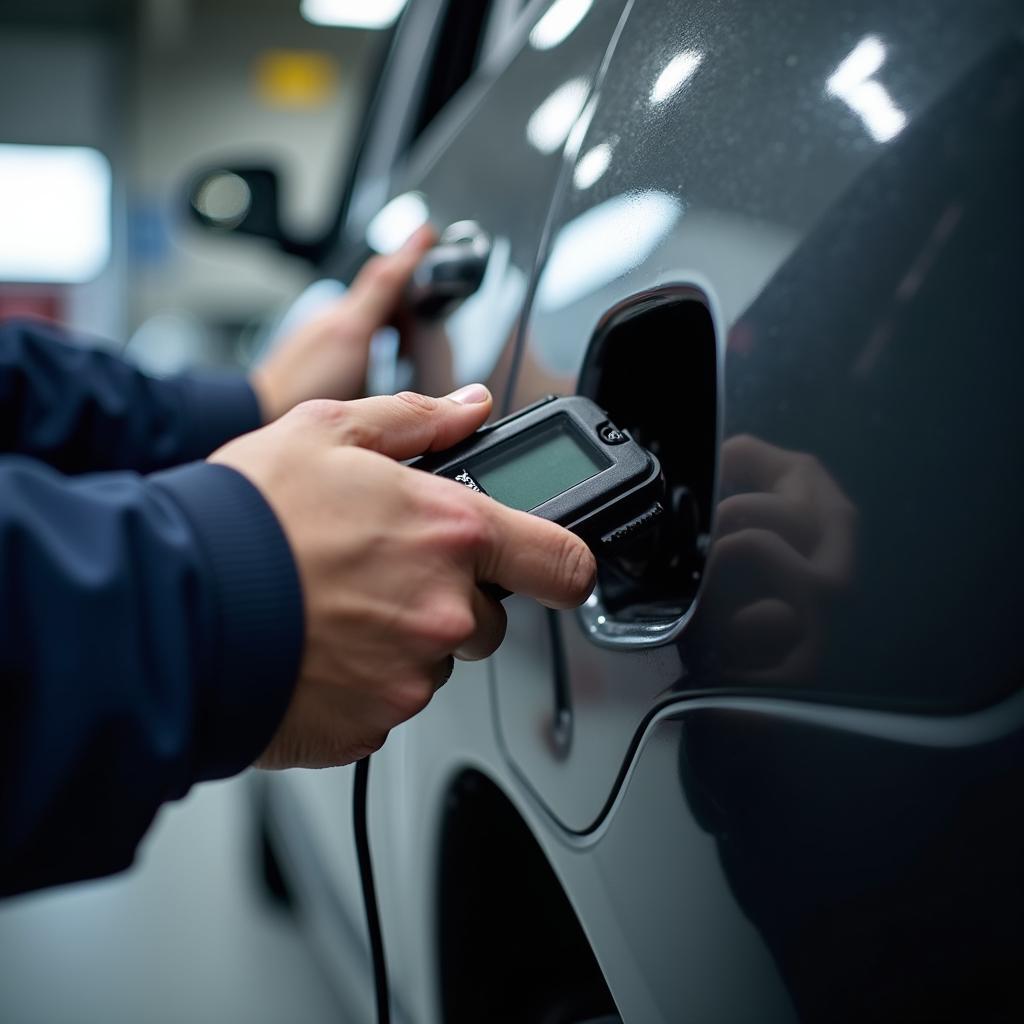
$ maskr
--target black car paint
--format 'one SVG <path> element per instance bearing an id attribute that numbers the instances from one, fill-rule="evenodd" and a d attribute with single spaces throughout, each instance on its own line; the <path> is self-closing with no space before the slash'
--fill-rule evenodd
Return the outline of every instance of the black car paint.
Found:
<path id="1" fill-rule="evenodd" d="M 494 237 L 512 239 L 510 265 L 530 280 L 515 314 L 490 318 L 491 386 L 509 385 L 514 409 L 551 390 L 571 390 L 604 313 L 652 289 L 686 287 L 705 297 L 717 331 L 721 400 L 716 501 L 724 500 L 722 459 L 747 437 L 772 446 L 845 498 L 830 505 L 852 550 L 851 569 L 803 590 L 816 643 L 794 669 L 787 639 L 739 665 L 729 618 L 754 597 L 785 595 L 789 580 L 757 552 L 723 566 L 712 548 L 696 604 L 671 643 L 599 648 L 578 616 L 562 614 L 552 635 L 544 610 L 514 599 L 507 644 L 488 667 L 463 667 L 429 711 L 383 749 L 372 794 L 383 916 L 399 1002 L 414 1019 L 437 1020 L 433 907 L 416 893 L 438 882 L 446 797 L 465 771 L 482 772 L 507 793 L 552 866 L 588 938 L 624 1021 L 1010 1021 L 1024 1013 L 1017 973 L 1024 956 L 1024 721 L 1019 692 L 1024 655 L 1015 629 L 1024 556 L 1019 514 L 1024 445 L 1018 282 L 1024 222 L 1024 11 L 1018 2 L 898 3 L 608 2 L 551 54 L 524 49 L 429 131 L 401 188 L 419 189 L 442 224 L 472 216 Z M 628 254 L 610 279 L 559 305 L 542 301 L 566 231 L 593 210 L 622 196 L 627 214 L 606 242 Z M 867 39 L 877 39 L 890 59 L 870 73 L 906 121 L 874 139 L 858 109 L 826 86 L 838 67 Z M 592 103 L 568 138 L 564 161 L 524 144 L 526 119 L 555 85 L 583 76 Z M 429 391 L 459 380 L 457 350 L 473 343 L 467 317 L 418 338 L 419 383 Z M 701 54 L 696 70 L 667 102 L 651 103 L 652 84 L 676 55 Z M 582 155 L 615 137 L 609 170 L 586 189 L 572 181 Z M 654 194 L 653 213 L 676 210 L 669 232 L 645 249 L 631 231 Z M 554 737 L 559 708 L 572 710 L 572 734 Z M 473 300 L 485 312 L 501 291 L 499 280 Z"/>

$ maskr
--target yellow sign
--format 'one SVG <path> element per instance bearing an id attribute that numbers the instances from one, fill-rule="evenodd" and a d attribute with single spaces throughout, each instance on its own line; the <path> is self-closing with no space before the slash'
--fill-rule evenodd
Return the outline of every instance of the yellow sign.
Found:
<path id="1" fill-rule="evenodd" d="M 261 100 L 268 106 L 293 109 L 310 109 L 324 106 L 336 92 L 339 75 L 338 63 L 330 54 L 314 51 L 275 50 L 266 52 L 258 58 L 256 65 L 256 86 Z"/>

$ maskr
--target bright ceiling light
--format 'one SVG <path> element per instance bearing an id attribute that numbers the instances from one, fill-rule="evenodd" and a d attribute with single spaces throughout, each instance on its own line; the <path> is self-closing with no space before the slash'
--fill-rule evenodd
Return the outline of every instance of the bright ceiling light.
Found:
<path id="1" fill-rule="evenodd" d="M 544 155 L 556 152 L 566 141 L 573 126 L 583 109 L 587 96 L 588 88 L 586 78 L 578 77 L 565 82 L 551 93 L 529 118 L 526 128 L 527 140 Z"/>
<path id="2" fill-rule="evenodd" d="M 0 281 L 62 283 L 85 283 L 97 277 L 108 264 L 111 248 L 111 167 L 105 156 L 96 150 L 82 147 L 0 145 Z"/>
<path id="3" fill-rule="evenodd" d="M 884 86 L 872 77 L 880 70 L 885 61 L 887 52 L 884 44 L 878 36 L 868 35 L 861 40 L 854 49 L 837 67 L 826 83 L 828 93 L 842 100 L 859 116 L 869 134 L 879 143 L 889 142 L 905 127 L 907 120 L 905 112 L 897 106 Z"/>
<path id="4" fill-rule="evenodd" d="M 580 24 L 593 5 L 593 0 L 557 0 L 536 24 L 529 35 L 530 45 L 539 50 L 548 50 L 561 44 Z"/>
<path id="5" fill-rule="evenodd" d="M 685 50 L 675 56 L 665 67 L 659 75 L 651 91 L 650 100 L 652 104 L 659 104 L 665 101 L 678 92 L 697 70 L 703 61 L 704 56 L 701 52 L 693 50 Z"/>
<path id="6" fill-rule="evenodd" d="M 391 26 L 397 19 L 406 5 L 407 0 L 301 0 L 301 15 L 309 22 L 319 25 L 371 29 L 382 29 Z"/>
<path id="7" fill-rule="evenodd" d="M 850 91 L 879 70 L 884 63 L 887 49 L 877 36 L 869 35 L 860 40 L 854 49 L 838 66 L 828 80 L 827 85 L 829 92 L 836 95 L 841 95 Z"/>
<path id="8" fill-rule="evenodd" d="M 574 173 L 573 182 L 575 187 L 580 190 L 585 190 L 593 186 L 606 172 L 611 165 L 614 148 L 618 141 L 615 136 L 607 141 L 594 146 L 578 160 Z"/>
<path id="9" fill-rule="evenodd" d="M 539 283 L 537 301 L 540 311 L 552 311 L 562 309 L 610 283 L 644 262 L 671 232 L 682 215 L 682 207 L 671 195 L 655 190 L 618 195 L 586 211 L 563 227 L 556 238 Z"/>

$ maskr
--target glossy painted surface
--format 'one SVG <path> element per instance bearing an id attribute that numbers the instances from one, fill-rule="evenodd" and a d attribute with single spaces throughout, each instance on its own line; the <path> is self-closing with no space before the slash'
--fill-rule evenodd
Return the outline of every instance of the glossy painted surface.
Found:
<path id="1" fill-rule="evenodd" d="M 1024 833 L 1015 814 L 1024 777 L 1024 705 L 1019 697 L 987 711 L 951 719 L 848 709 L 760 697 L 690 699 L 663 713 L 645 732 L 624 786 L 600 828 L 588 838 L 572 838 L 508 775 L 489 713 L 485 665 L 463 666 L 416 727 L 398 731 L 376 761 L 372 797 L 381 899 L 399 1005 L 416 1021 L 439 1021 L 437 922 L 440 829 L 459 773 L 471 768 L 498 780 L 530 827 L 571 898 L 626 1022 L 645 1024 L 745 1021 L 998 1021 L 1018 1019 L 1022 999 L 1016 969 L 1022 948 L 1019 864 L 1024 853 Z"/>
<path id="2" fill-rule="evenodd" d="M 759 699 L 699 701 L 650 730 L 620 803 L 591 851 L 613 909 L 608 951 L 629 950 L 602 960 L 626 1021 L 1007 1021 L 1019 1018 L 1024 1002 L 1019 983 L 1022 931 L 1020 874 L 1024 829 L 1006 816 L 1024 785 L 1024 706 L 1018 696 L 1013 705 L 945 730 L 934 730 L 935 721 L 873 712 L 847 715 Z"/>
<path id="3" fill-rule="evenodd" d="M 397 188 L 399 196 L 416 195 L 424 216 L 440 229 L 461 221 L 474 221 L 491 239 L 490 257 L 480 290 L 439 322 L 418 324 L 410 343 L 414 361 L 413 386 L 429 394 L 445 394 L 464 383 L 484 380 L 500 397 L 506 390 L 516 334 L 544 233 L 545 223 L 561 170 L 560 151 L 581 110 L 617 18 L 616 3 L 593 8 L 561 46 L 542 50 L 526 44 L 499 72 L 484 71 L 456 99 L 421 139 Z"/>
<path id="4" fill-rule="evenodd" d="M 1014 281 L 1020 273 L 1024 208 L 1017 182 L 1024 174 L 1024 48 L 1016 31 L 1024 19 L 1019 3 L 787 5 L 784 20 L 757 3 L 681 5 L 635 4 L 610 65 L 558 213 L 530 317 L 514 405 L 574 386 L 593 331 L 607 310 L 646 289 L 676 283 L 700 287 L 717 315 L 724 364 L 716 530 L 696 616 L 673 645 L 634 654 L 595 649 L 576 616 L 560 617 L 575 735 L 569 752 L 551 745 L 553 675 L 540 679 L 542 612 L 524 602 L 513 603 L 509 639 L 498 657 L 499 702 L 505 740 L 518 770 L 569 828 L 591 829 L 609 800 L 640 724 L 656 705 L 679 691 L 768 689 L 839 701 L 947 711 L 984 704 L 1019 686 L 1024 659 L 1014 631 L 1024 560 L 1019 515 L 1024 447 L 1024 407 L 1017 398 L 1023 365 Z M 602 173 L 579 176 L 602 152 Z"/>
<path id="5" fill-rule="evenodd" d="M 480 81 L 425 144 L 402 189 L 420 193 L 439 222 L 474 217 L 509 249 L 491 288 L 417 343 L 419 381 L 437 392 L 477 374 L 511 386 L 513 406 L 575 386 L 593 332 L 609 309 L 653 288 L 689 284 L 706 297 L 718 326 L 721 382 L 715 520 L 699 601 L 678 637 L 664 646 L 617 651 L 595 644 L 579 618 L 510 599 L 510 637 L 491 663 L 461 666 L 424 715 L 395 733 L 374 761 L 370 824 L 398 1019 L 440 1022 L 438 929 L 441 833 L 456 782 L 469 770 L 493 780 L 522 816 L 567 893 L 627 1023 L 768 1021 L 1010 1021 L 1024 1016 L 1018 965 L 1024 961 L 1024 719 L 1017 620 L 1024 559 L 1020 522 L 1024 444 L 1018 280 L 1024 263 L 1024 5 L 1018 2 L 787 3 L 595 0 L 582 26 L 545 51 L 528 44 L 493 81 Z M 345 914 L 354 904 L 341 779 L 332 825 L 329 777 L 305 826 L 317 857 L 332 870 Z M 605 57 L 595 100 L 553 148 L 533 117 L 564 83 L 592 75 Z M 573 715 L 569 737 L 555 735 L 558 680 Z"/>
<path id="6" fill-rule="evenodd" d="M 416 143 L 404 167 L 396 170 L 391 196 L 381 196 L 381 212 L 370 218 L 365 240 L 371 248 L 393 249 L 425 218 L 439 228 L 473 219 L 490 238 L 491 253 L 480 290 L 442 320 L 417 323 L 410 342 L 411 364 L 377 373 L 398 387 L 411 385 L 429 394 L 444 394 L 469 381 L 485 380 L 500 399 L 507 389 L 516 335 L 562 165 L 559 150 L 577 118 L 621 11 L 621 0 L 589 9 L 576 5 L 580 16 L 558 46 L 531 46 L 527 21 L 519 27 L 520 40 L 497 70 L 482 69 Z M 329 772 L 291 772 L 272 780 L 285 856 L 294 864 L 297 884 L 304 889 L 312 929 L 335 967 L 338 989 L 351 994 L 346 1000 L 354 1019 L 365 1020 L 373 1000 L 364 951 L 354 952 L 364 937 L 361 898 L 351 835 L 351 769 Z M 396 997 L 400 1019 L 428 1020 L 438 993 L 410 995 L 410 986 L 432 984 L 428 961 L 408 959 L 411 977 L 396 971 Z M 391 891 L 406 891 L 391 871 L 414 877 L 397 859 L 379 867 Z M 430 933 L 430 884 L 425 882 L 418 924 Z M 389 800 L 390 807 L 408 810 L 407 800 L 420 801 L 407 785 Z M 378 180 L 360 183 L 359 198 L 375 195 Z M 350 246 L 337 254 L 338 267 L 351 260 Z M 475 683 L 486 700 L 489 690 L 486 674 Z M 420 849 L 420 839 L 409 837 L 409 850 Z M 474 675 L 472 667 L 460 666 L 462 677 Z M 419 39 L 399 43 L 416 51 Z M 401 951 L 406 938 L 396 937 L 393 944 Z M 534 19 L 544 12 L 535 6 Z"/>

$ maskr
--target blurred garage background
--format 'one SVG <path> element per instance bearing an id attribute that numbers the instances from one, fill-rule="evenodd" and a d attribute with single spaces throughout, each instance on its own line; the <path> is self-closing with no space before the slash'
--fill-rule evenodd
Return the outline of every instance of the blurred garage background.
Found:
<path id="1" fill-rule="evenodd" d="M 309 267 L 266 243 L 219 237 L 188 222 L 185 184 L 201 169 L 221 163 L 274 165 L 282 174 L 284 226 L 296 237 L 314 237 L 328 229 L 336 210 L 361 116 L 390 34 L 388 27 L 353 27 L 359 20 L 392 20 L 400 4 L 278 0 L 0 0 L 0 316 L 28 314 L 60 320 L 130 355 L 151 370 L 170 373 L 191 365 L 239 366 L 285 305 L 309 283 Z M 0 903 L 0 1019 L 7 1024 L 119 1024 L 123 1022 L 317 1022 L 338 1019 L 330 991 L 286 914 L 268 900 L 259 883 L 246 778 L 199 788 L 183 804 L 163 810 L 132 871 L 117 878 Z"/>

